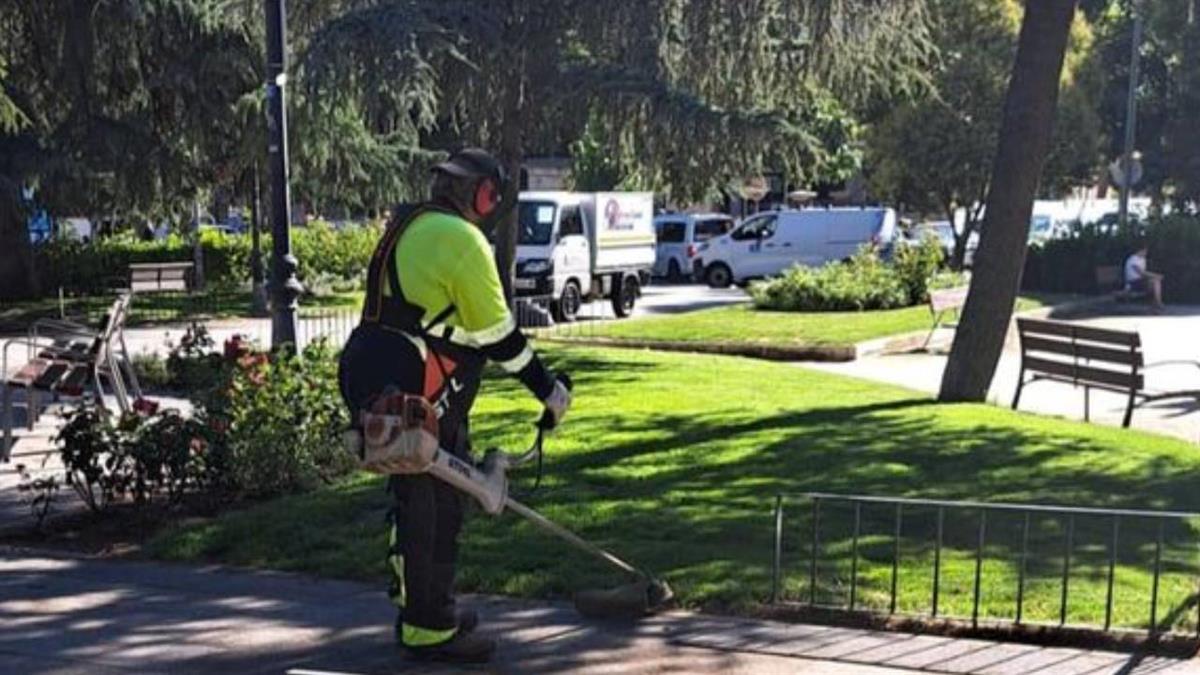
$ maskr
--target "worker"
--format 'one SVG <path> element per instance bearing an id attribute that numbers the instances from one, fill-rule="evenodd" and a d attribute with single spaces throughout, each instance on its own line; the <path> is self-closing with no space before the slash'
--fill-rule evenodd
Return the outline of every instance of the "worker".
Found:
<path id="1" fill-rule="evenodd" d="M 371 259 L 362 319 L 345 346 L 338 373 L 342 394 L 353 413 L 367 410 L 384 392 L 397 391 L 424 396 L 438 414 L 438 446 L 462 458 L 469 458 L 468 419 L 486 361 L 491 360 L 515 377 L 543 403 L 554 426 L 563 418 L 572 401 L 568 387 L 545 368 L 517 326 L 507 304 L 489 242 L 481 230 L 500 218 L 508 181 L 499 162 L 483 150 L 472 148 L 456 152 L 433 169 L 430 202 L 391 219 Z M 457 611 L 453 591 L 459 534 L 466 496 L 427 473 L 391 475 L 388 488 L 394 497 L 388 561 L 393 580 L 389 593 L 398 610 L 396 636 L 414 658 L 462 663 L 488 662 L 495 642 L 474 632 L 478 617 L 471 611 Z"/>

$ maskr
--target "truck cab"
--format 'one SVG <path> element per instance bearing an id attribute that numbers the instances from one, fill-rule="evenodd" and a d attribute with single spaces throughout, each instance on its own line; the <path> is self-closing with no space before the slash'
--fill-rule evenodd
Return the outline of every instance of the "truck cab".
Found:
<path id="1" fill-rule="evenodd" d="M 558 321 L 573 321 L 585 302 L 602 297 L 611 297 L 616 315 L 622 318 L 630 313 L 654 262 L 655 240 L 652 220 L 653 196 L 649 193 L 521 192 L 517 206 L 518 232 L 515 290 L 518 295 L 549 306 Z"/>

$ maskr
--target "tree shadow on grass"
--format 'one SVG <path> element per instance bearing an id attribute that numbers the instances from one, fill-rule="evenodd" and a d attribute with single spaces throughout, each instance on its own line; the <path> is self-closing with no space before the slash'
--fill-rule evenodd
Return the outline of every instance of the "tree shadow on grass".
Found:
<path id="1" fill-rule="evenodd" d="M 1123 508 L 1196 509 L 1200 502 L 1194 488 L 1195 458 L 1147 452 L 1123 459 L 1111 441 L 1037 425 L 1009 426 L 1003 416 L 972 421 L 972 407 L 939 406 L 921 397 L 778 412 L 754 417 L 719 411 L 709 414 L 657 413 L 606 421 L 582 432 L 584 437 L 630 440 L 547 458 L 548 488 L 533 499 L 534 506 L 564 518 L 569 525 L 666 573 L 672 582 L 710 607 L 744 602 L 749 594 L 763 598 L 769 581 L 774 495 L 815 492 Z M 847 549 L 850 535 L 849 510 L 822 516 L 822 547 Z M 1021 551 L 1012 526 L 995 523 L 988 544 L 988 554 L 1014 561 Z M 1032 546 L 1056 552 L 1065 520 L 1052 517 L 1035 528 Z M 968 550 L 975 530 L 973 518 L 946 521 L 946 543 Z M 1107 541 L 1108 522 L 1082 520 L 1074 526 L 1076 546 Z M 911 515 L 905 536 L 933 540 L 931 512 Z M 1184 524 L 1168 528 L 1165 538 L 1170 551 L 1195 544 L 1193 528 Z M 472 540 L 484 546 L 509 546 L 526 533 L 518 523 L 494 532 L 490 541 Z M 1043 555 L 1029 562 L 1029 575 L 1052 577 L 1062 564 L 1054 555 Z M 593 579 L 597 574 L 579 572 L 577 562 L 546 590 L 557 594 L 580 578 Z M 890 510 L 864 518 L 864 531 L 890 533 Z M 1129 535 L 1122 562 L 1136 561 L 1148 568 L 1144 538 L 1136 546 Z M 862 555 L 885 561 L 891 554 L 891 543 L 881 540 L 862 548 Z M 794 528 L 788 551 L 794 559 L 806 549 L 803 525 Z M 1164 572 L 1189 570 L 1193 563 L 1170 553 L 1164 560 Z"/>

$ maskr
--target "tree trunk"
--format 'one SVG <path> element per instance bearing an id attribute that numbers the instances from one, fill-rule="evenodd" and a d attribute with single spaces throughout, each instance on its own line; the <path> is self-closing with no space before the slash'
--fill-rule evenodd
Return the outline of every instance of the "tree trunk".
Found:
<path id="1" fill-rule="evenodd" d="M 520 190 L 520 173 L 524 157 L 524 136 L 525 122 L 523 110 L 528 103 L 525 98 L 524 77 L 524 54 L 519 52 L 507 57 L 511 65 L 509 83 L 503 102 L 503 116 L 500 126 L 500 138 L 499 159 L 507 171 L 509 186 L 504 198 L 508 216 L 495 225 L 496 231 L 494 236 L 497 266 L 506 297 L 510 306 L 514 306 L 513 280 L 515 275 L 515 259 L 518 240 L 518 213 L 517 202 Z"/>
<path id="2" fill-rule="evenodd" d="M 37 278 L 34 272 L 33 254 L 27 224 L 19 204 L 19 191 L 17 186 L 6 178 L 0 176 L 0 300 L 24 299 L 35 296 L 38 290 Z"/>
<path id="3" fill-rule="evenodd" d="M 499 159 L 505 168 L 509 179 L 508 188 L 503 198 L 507 214 L 500 222 L 496 223 L 494 236 L 497 265 L 505 296 L 512 307 L 514 297 L 513 280 L 515 273 L 515 259 L 518 237 L 518 209 L 516 203 L 519 198 L 519 179 L 523 156 L 523 140 L 517 115 L 510 109 L 506 114 L 502 134 L 502 145 Z"/>
<path id="4" fill-rule="evenodd" d="M 1051 141 L 1063 61 L 1077 0 L 1029 0 L 1025 6 L 1017 53 L 1007 95 L 998 151 L 994 163 L 980 244 L 975 256 L 973 280 L 943 377 L 939 399 L 943 401 L 985 401 L 1004 344 L 1025 261 L 1029 225 L 1036 192 Z"/>
<path id="5" fill-rule="evenodd" d="M 955 210 L 953 202 L 944 205 L 945 213 L 949 222 L 954 239 L 954 245 L 951 254 L 951 259 L 947 262 L 953 270 L 962 270 L 965 256 L 966 244 L 969 237 L 969 233 L 965 231 L 961 233 L 957 229 L 955 221 Z"/>

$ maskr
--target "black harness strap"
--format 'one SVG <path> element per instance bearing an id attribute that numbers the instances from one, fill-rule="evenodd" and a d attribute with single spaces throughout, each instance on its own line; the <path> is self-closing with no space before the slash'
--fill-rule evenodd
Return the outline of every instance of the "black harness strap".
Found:
<path id="1" fill-rule="evenodd" d="M 368 273 L 368 286 L 362 321 L 401 331 L 417 337 L 427 338 L 430 329 L 443 322 L 457 310 L 452 303 L 436 314 L 428 324 L 422 324 L 426 309 L 407 300 L 401 286 L 395 259 L 397 246 L 403 234 L 411 223 L 427 212 L 444 210 L 433 205 L 424 205 L 416 209 L 401 221 L 391 223 L 374 252 Z M 384 296 L 382 286 L 386 281 L 391 296 Z"/>

